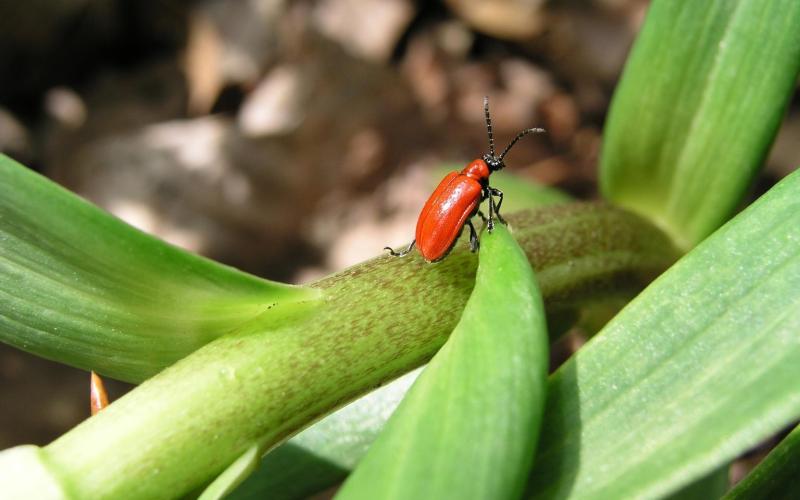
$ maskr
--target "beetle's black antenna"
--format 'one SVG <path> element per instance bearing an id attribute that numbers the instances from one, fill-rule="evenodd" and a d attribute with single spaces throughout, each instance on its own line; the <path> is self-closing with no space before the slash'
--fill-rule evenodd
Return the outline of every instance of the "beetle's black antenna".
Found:
<path id="1" fill-rule="evenodd" d="M 493 135 L 491 120 L 489 110 L 489 97 L 485 95 L 484 100 L 484 107 L 485 117 L 488 134 L 490 155 L 494 158 L 495 156 L 495 151 Z"/>
<path id="2" fill-rule="evenodd" d="M 498 158 L 501 162 L 505 156 L 516 142 L 525 136 L 531 133 L 542 133 L 546 131 L 541 128 L 531 128 L 522 131 L 514 138 Z"/>

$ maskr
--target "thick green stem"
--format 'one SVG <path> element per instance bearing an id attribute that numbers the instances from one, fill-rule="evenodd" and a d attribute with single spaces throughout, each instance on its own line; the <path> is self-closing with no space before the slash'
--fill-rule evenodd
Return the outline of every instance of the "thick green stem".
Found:
<path id="1" fill-rule="evenodd" d="M 272 321 L 271 310 L 234 333 L 217 339 L 156 376 L 43 449 L 42 458 L 68 495 L 78 498 L 119 498 L 178 497 L 207 483 L 255 443 L 264 451 L 320 416 L 376 386 L 427 361 L 442 344 L 458 320 L 472 288 L 477 260 L 462 241 L 449 257 L 439 264 L 426 264 L 416 255 L 398 259 L 381 256 L 311 285 L 322 290 L 323 299 L 309 302 L 305 309 Z M 560 315 L 609 296 L 636 292 L 674 261 L 677 255 L 665 235 L 635 215 L 603 204 L 571 204 L 508 216 L 515 236 L 537 272 L 549 315 Z"/>

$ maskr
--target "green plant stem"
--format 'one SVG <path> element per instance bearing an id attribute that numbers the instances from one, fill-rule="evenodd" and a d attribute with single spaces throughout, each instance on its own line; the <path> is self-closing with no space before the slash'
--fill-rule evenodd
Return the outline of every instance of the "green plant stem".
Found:
<path id="1" fill-rule="evenodd" d="M 322 299 L 309 302 L 305 311 L 288 314 L 265 330 L 258 318 L 235 332 L 217 339 L 151 379 L 43 449 L 40 457 L 68 494 L 77 498 L 176 498 L 207 483 L 256 443 L 264 452 L 311 421 L 372 388 L 429 360 L 456 324 L 472 288 L 477 260 L 462 241 L 446 260 L 436 265 L 425 264 L 417 254 L 401 259 L 383 257 L 368 261 L 312 285 L 322 291 Z M 548 314 L 562 314 L 602 296 L 634 293 L 673 262 L 677 255 L 665 235 L 634 214 L 601 204 L 571 204 L 508 216 L 518 241 L 537 272 Z"/>

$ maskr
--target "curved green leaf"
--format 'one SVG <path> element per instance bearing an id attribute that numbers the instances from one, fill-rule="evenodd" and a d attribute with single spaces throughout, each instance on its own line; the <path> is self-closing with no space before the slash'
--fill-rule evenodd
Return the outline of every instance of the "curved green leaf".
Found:
<path id="1" fill-rule="evenodd" d="M 800 254 L 800 172 L 792 174 L 667 271 L 633 301 L 596 336 L 551 377 L 542 436 L 530 488 L 533 498 L 640 497 L 661 497 L 711 472 L 800 416 Z"/>
<path id="2" fill-rule="evenodd" d="M 40 356 L 131 382 L 140 382 L 205 344 L 276 305 L 312 299 L 318 295 L 314 290 L 266 281 L 178 249 L 135 229 L 4 156 L 0 155 L 0 324 L 0 341 Z"/>
<path id="3" fill-rule="evenodd" d="M 725 500 L 753 500 L 757 499 L 772 500 L 789 500 L 796 499 L 800 490 L 800 426 L 798 426 L 773 449 L 764 460 L 725 496 Z"/>
<path id="4" fill-rule="evenodd" d="M 229 466 L 199 495 L 198 500 L 218 500 L 224 498 L 238 485 L 255 470 L 259 463 L 261 454 L 258 446 L 254 445 L 249 448 L 236 460 Z"/>
<path id="5" fill-rule="evenodd" d="M 483 232 L 475 286 L 459 322 L 444 347 L 436 354 L 409 391 L 369 451 L 339 492 L 340 499 L 405 498 L 516 498 L 523 489 L 534 452 L 544 403 L 548 360 L 548 339 L 542 302 L 535 278 L 526 257 L 505 226 L 500 225 L 491 233 Z"/>
<path id="6" fill-rule="evenodd" d="M 691 247 L 712 232 L 731 216 L 768 151 L 781 120 L 784 109 L 793 92 L 800 67 L 800 2 L 793 0 L 714 0 L 692 1 L 654 0 L 626 66 L 612 103 L 606 128 L 601 163 L 601 187 L 606 198 L 644 214 L 660 224 L 685 248 Z"/>

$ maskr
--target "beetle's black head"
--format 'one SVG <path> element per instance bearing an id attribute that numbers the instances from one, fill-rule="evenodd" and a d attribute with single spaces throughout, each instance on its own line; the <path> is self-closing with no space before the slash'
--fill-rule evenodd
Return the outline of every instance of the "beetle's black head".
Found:
<path id="1" fill-rule="evenodd" d="M 546 130 L 539 128 L 532 128 L 521 131 L 510 143 L 498 157 L 495 151 L 492 127 L 489 109 L 489 105 L 488 96 L 484 96 L 484 107 L 485 117 L 489 141 L 489 152 L 483 156 L 483 160 L 486 162 L 491 172 L 499 170 L 505 167 L 504 158 L 505 156 L 516 142 L 523 137 L 531 133 L 542 133 Z"/>
<path id="2" fill-rule="evenodd" d="M 483 159 L 487 164 L 491 173 L 495 171 L 500 170 L 506 166 L 503 160 L 489 153 L 488 153 L 483 156 Z"/>

